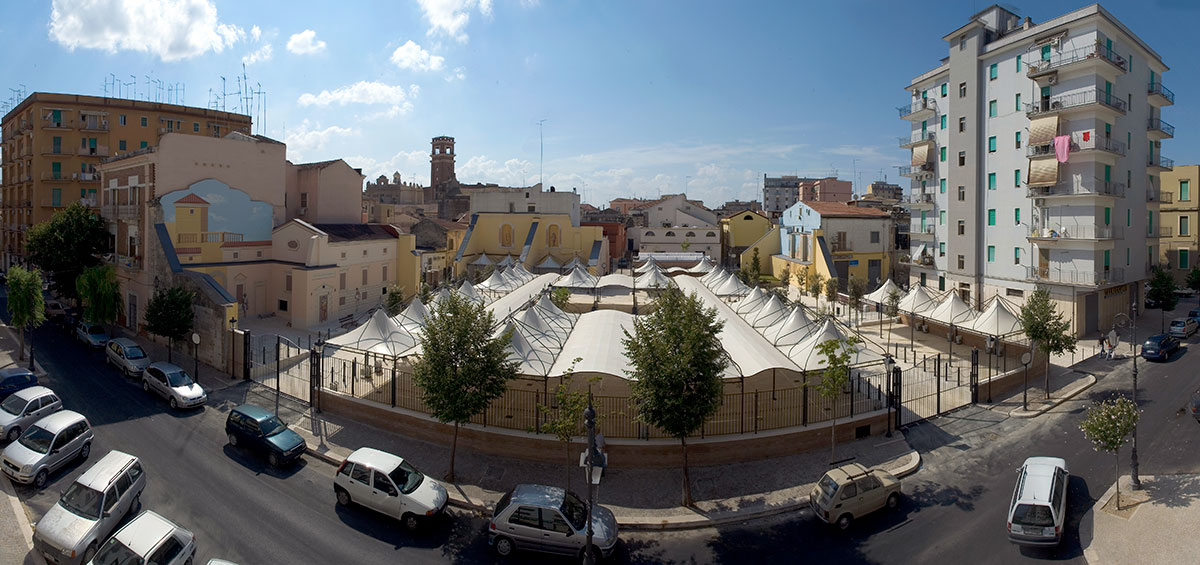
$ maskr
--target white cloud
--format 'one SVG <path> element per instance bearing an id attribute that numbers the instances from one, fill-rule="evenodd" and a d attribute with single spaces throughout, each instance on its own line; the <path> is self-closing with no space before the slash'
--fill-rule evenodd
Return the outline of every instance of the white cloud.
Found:
<path id="1" fill-rule="evenodd" d="M 261 38 L 262 31 L 260 27 L 256 25 L 254 25 L 251 30 L 250 34 L 253 41 L 257 42 Z"/>
<path id="2" fill-rule="evenodd" d="M 304 120 L 298 129 L 287 132 L 284 139 L 290 158 L 297 162 L 312 158 L 314 154 L 323 150 L 327 143 L 335 138 L 361 135 L 357 129 L 332 126 L 321 128 L 320 124 L 312 124 L 308 120 Z"/>
<path id="3" fill-rule="evenodd" d="M 400 151 L 389 158 L 380 160 L 372 157 L 362 156 L 353 156 L 347 157 L 343 159 L 353 167 L 361 168 L 367 179 L 373 182 L 379 175 L 386 175 L 390 181 L 393 172 L 400 172 L 404 183 L 410 183 L 416 181 L 424 186 L 428 185 L 430 168 L 429 161 L 430 157 L 427 151 L 414 150 L 416 151 Z"/>
<path id="4" fill-rule="evenodd" d="M 165 62 L 173 62 L 201 55 L 209 51 L 220 52 L 246 36 L 244 30 L 237 26 L 219 22 L 216 6 L 209 0 L 53 0 L 49 28 L 50 38 L 70 50 L 80 48 L 104 50 L 113 53 L 123 50 L 141 51 L 158 57 Z"/>
<path id="5" fill-rule="evenodd" d="M 411 40 L 407 42 L 396 49 L 391 56 L 391 62 L 400 68 L 423 71 L 431 71 L 441 70 L 444 65 L 444 57 L 433 55 Z"/>
<path id="6" fill-rule="evenodd" d="M 451 37 L 461 43 L 467 42 L 468 36 L 465 30 L 470 18 L 470 11 L 477 7 L 484 17 L 492 17 L 492 5 L 491 0 L 418 0 L 425 17 L 430 26 L 427 32 L 428 37 L 441 34 Z"/>
<path id="7" fill-rule="evenodd" d="M 316 54 L 324 51 L 326 47 L 326 41 L 317 40 L 315 31 L 307 29 L 299 33 L 294 34 L 290 37 L 287 43 L 287 48 L 289 52 L 296 54 Z"/>
<path id="8" fill-rule="evenodd" d="M 242 57 L 242 62 L 247 65 L 252 65 L 256 63 L 270 61 L 273 54 L 273 48 L 271 44 L 268 43 L 263 45 L 256 50 L 249 53 Z"/>
<path id="9" fill-rule="evenodd" d="M 464 67 L 456 67 L 452 72 L 445 77 L 446 82 L 452 82 L 456 80 L 464 80 L 466 76 Z"/>
<path id="10" fill-rule="evenodd" d="M 333 104 L 344 106 L 348 104 L 388 104 L 394 106 L 404 107 L 410 97 L 416 97 L 419 92 L 419 86 L 389 85 L 385 83 L 360 81 L 351 85 L 340 87 L 331 91 L 323 90 L 318 94 L 304 93 L 299 97 L 298 102 L 301 106 L 327 106 Z"/>

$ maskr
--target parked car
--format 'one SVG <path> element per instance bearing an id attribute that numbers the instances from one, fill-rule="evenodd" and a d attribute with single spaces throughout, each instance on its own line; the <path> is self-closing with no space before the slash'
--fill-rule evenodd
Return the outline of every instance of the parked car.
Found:
<path id="1" fill-rule="evenodd" d="M 1170 334 L 1159 334 L 1148 337 L 1143 344 L 1141 350 L 1141 355 L 1144 359 L 1166 361 L 1172 354 L 1180 349 L 1180 344 L 1179 340 Z"/>
<path id="2" fill-rule="evenodd" d="M 1193 309 L 1188 312 L 1187 317 L 1196 321 L 1200 325 L 1200 309 Z"/>
<path id="3" fill-rule="evenodd" d="M 133 340 L 126 338 L 114 338 L 106 345 L 106 362 L 119 368 L 125 376 L 139 376 L 151 364 L 150 359 L 143 349 Z"/>
<path id="4" fill-rule="evenodd" d="M 1066 511 L 1066 497 L 1069 475 L 1065 460 L 1053 457 L 1029 457 L 1018 470 L 1018 478 L 1010 504 L 1007 522 L 1010 541 L 1022 545 L 1054 546 L 1059 544 L 1062 538 Z"/>
<path id="5" fill-rule="evenodd" d="M 234 447 L 244 447 L 253 451 L 266 452 L 268 463 L 273 467 L 292 462 L 299 458 L 306 448 L 304 440 L 275 416 L 263 408 L 250 404 L 243 404 L 231 410 L 225 425 L 229 444 Z"/>
<path id="6" fill-rule="evenodd" d="M 18 391 L 0 402 L 0 436 L 12 442 L 17 440 L 23 430 L 42 418 L 60 410 L 62 406 L 62 402 L 52 390 L 43 386 L 32 386 Z"/>
<path id="7" fill-rule="evenodd" d="M 171 409 L 184 408 L 189 408 L 203 405 L 207 401 L 207 396 L 203 388 L 193 380 L 191 376 L 183 369 L 173 364 L 164 362 L 156 362 L 149 365 L 143 373 L 142 383 L 143 391 L 152 392 L 167 399 Z"/>
<path id="8" fill-rule="evenodd" d="M 53 564 L 75 564 L 88 562 L 125 516 L 140 505 L 140 498 L 147 481 L 144 471 L 137 457 L 118 451 L 111 451 L 76 479 L 62 495 L 59 501 L 36 523 L 33 534 L 34 548 Z"/>
<path id="9" fill-rule="evenodd" d="M 523 484 L 515 487 L 504 495 L 497 504 L 489 525 L 489 543 L 500 556 L 507 556 L 517 549 L 578 556 L 583 556 L 586 540 L 587 506 L 578 496 L 561 488 L 541 485 Z M 601 506 L 596 506 L 592 516 L 593 552 L 605 557 L 612 553 L 618 540 L 618 527 L 613 512 Z"/>
<path id="10" fill-rule="evenodd" d="M 353 452 L 340 466 L 335 474 L 334 489 L 339 504 L 346 506 L 354 502 L 394 518 L 398 518 L 407 529 L 414 530 L 420 525 L 422 518 L 435 516 L 443 512 L 448 501 L 448 496 L 444 487 L 435 480 L 427 477 L 401 457 L 375 449 L 363 447 Z"/>
<path id="11" fill-rule="evenodd" d="M 0 467 L 12 480 L 25 484 L 32 484 L 40 489 L 45 485 L 49 474 L 77 458 L 88 459 L 94 434 L 89 422 L 82 414 L 68 410 L 61 410 L 39 420 L 27 429 L 16 442 L 9 444 L 2 453 Z"/>
<path id="12" fill-rule="evenodd" d="M 811 492 L 809 500 L 815 515 L 822 521 L 835 524 L 840 530 L 848 529 L 854 519 L 886 507 L 893 510 L 899 505 L 901 484 L 900 480 L 888 472 L 877 469 L 868 469 L 859 463 L 852 463 L 831 470 L 825 473 Z"/>
<path id="13" fill-rule="evenodd" d="M 1169 327 L 1169 332 L 1173 337 L 1185 339 L 1195 333 L 1200 327 L 1195 319 L 1188 317 L 1172 320 Z"/>
<path id="14" fill-rule="evenodd" d="M 180 565 L 193 562 L 196 551 L 195 534 L 154 512 L 145 510 L 115 533 L 100 549 L 90 563 L 97 565 L 148 563 L 158 565 Z"/>
<path id="15" fill-rule="evenodd" d="M 9 367 L 0 370 L 0 402 L 18 391 L 38 385 L 38 380 L 35 374 L 28 369 L 23 367 Z"/>
<path id="16" fill-rule="evenodd" d="M 44 311 L 46 320 L 58 323 L 60 323 L 65 320 L 66 310 L 62 303 L 56 299 L 48 299 L 44 301 Z"/>
<path id="17" fill-rule="evenodd" d="M 93 348 L 100 348 L 105 346 L 110 339 L 105 329 L 102 325 L 83 322 L 76 326 L 76 337 L 81 341 Z"/>
<path id="18" fill-rule="evenodd" d="M 1198 390 L 1192 394 L 1189 403 L 1189 410 L 1192 416 L 1200 423 L 1200 390 Z"/>

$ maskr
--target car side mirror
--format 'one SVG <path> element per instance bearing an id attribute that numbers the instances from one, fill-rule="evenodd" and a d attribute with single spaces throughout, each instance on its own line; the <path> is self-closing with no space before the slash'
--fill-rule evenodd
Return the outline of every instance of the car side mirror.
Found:
<path id="1" fill-rule="evenodd" d="M 111 512 L 106 510 L 102 512 L 102 517 L 104 518 L 108 518 L 112 516 Z"/>
<path id="2" fill-rule="evenodd" d="M 574 533 L 572 530 L 568 530 L 565 535 L 566 537 L 570 537 L 574 535 Z"/>

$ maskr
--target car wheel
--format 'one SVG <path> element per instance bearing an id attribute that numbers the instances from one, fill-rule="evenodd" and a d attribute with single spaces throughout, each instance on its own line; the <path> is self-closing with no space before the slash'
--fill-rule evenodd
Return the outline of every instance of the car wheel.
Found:
<path id="1" fill-rule="evenodd" d="M 504 557 L 510 556 L 515 548 L 513 541 L 506 537 L 500 536 L 495 539 L 493 546 L 497 554 Z"/>
<path id="2" fill-rule="evenodd" d="M 178 408 L 178 404 L 175 398 L 171 397 L 169 400 L 169 405 L 171 409 L 176 409 Z"/>
<path id="3" fill-rule="evenodd" d="M 268 464 L 272 467 L 279 467 L 279 458 L 277 454 L 273 452 L 268 454 Z"/>
<path id="4" fill-rule="evenodd" d="M 80 458 L 86 460 L 90 455 L 91 446 L 90 442 L 84 444 L 81 449 L 79 454 Z"/>
<path id="5" fill-rule="evenodd" d="M 34 482 L 35 487 L 39 489 L 43 488 L 47 482 L 48 474 L 47 469 L 42 469 L 35 475 Z"/>
<path id="6" fill-rule="evenodd" d="M 849 528 L 852 522 L 852 516 L 849 514 L 844 514 L 840 516 L 836 522 L 836 526 L 841 530 L 845 531 Z"/>
<path id="7" fill-rule="evenodd" d="M 81 563 L 89 563 L 94 556 L 96 552 L 97 548 L 94 542 L 84 550 L 82 559 Z"/>
<path id="8" fill-rule="evenodd" d="M 899 505 L 900 500 L 899 493 L 893 493 L 887 497 L 886 504 L 889 509 L 895 510 Z"/>
<path id="9" fill-rule="evenodd" d="M 149 393 L 150 389 L 149 386 L 148 381 L 143 379 L 142 384 L 143 391 Z"/>
<path id="10" fill-rule="evenodd" d="M 229 445 L 233 447 L 237 447 L 238 441 L 236 435 L 232 433 L 228 433 L 227 436 Z"/>
<path id="11" fill-rule="evenodd" d="M 338 504 L 342 506 L 349 506 L 352 501 L 351 497 L 347 491 L 341 488 L 337 488 L 335 492 L 337 501 Z"/>
<path id="12" fill-rule="evenodd" d="M 410 513 L 405 513 L 401 518 L 401 522 L 405 529 L 411 532 L 417 530 L 420 524 L 418 518 L 414 515 Z"/>
<path id="13" fill-rule="evenodd" d="M 141 509 L 140 493 L 134 496 L 136 497 L 132 501 L 127 511 L 127 515 Z"/>
<path id="14" fill-rule="evenodd" d="M 21 432 L 20 428 L 15 426 L 9 432 L 6 437 L 9 442 L 16 441 L 19 437 Z"/>

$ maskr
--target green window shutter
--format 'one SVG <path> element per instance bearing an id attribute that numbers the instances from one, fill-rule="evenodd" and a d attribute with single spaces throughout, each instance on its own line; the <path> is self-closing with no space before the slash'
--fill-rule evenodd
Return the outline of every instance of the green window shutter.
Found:
<path id="1" fill-rule="evenodd" d="M 988 152 L 996 152 L 996 136 L 992 136 L 988 138 Z"/>
<path id="2" fill-rule="evenodd" d="M 1051 90 L 1049 86 L 1044 86 L 1046 87 L 1042 87 L 1040 92 L 1042 97 L 1047 99 L 1050 95 L 1050 90 Z"/>
<path id="3" fill-rule="evenodd" d="M 945 277 L 943 276 L 939 276 L 939 291 L 944 291 L 945 289 Z"/>
<path id="4" fill-rule="evenodd" d="M 946 161 L 947 148 L 943 146 L 943 147 L 940 148 L 940 154 L 939 159 L 942 163 Z"/>
<path id="5" fill-rule="evenodd" d="M 52 206 L 56 207 L 61 206 L 61 188 L 52 188 Z"/>
<path id="6" fill-rule="evenodd" d="M 1022 55 L 1017 55 L 1016 60 L 1016 72 L 1020 73 L 1021 71 Z"/>
<path id="7" fill-rule="evenodd" d="M 1015 131 L 1015 136 L 1016 148 L 1020 149 L 1021 145 L 1021 132 L 1020 131 L 1016 132 Z"/>
<path id="8" fill-rule="evenodd" d="M 996 173 L 988 173 L 987 181 L 989 190 L 996 190 Z"/>
<path id="9" fill-rule="evenodd" d="M 1020 221 L 1021 209 L 1019 208 L 1014 208 L 1014 225 L 1019 225 L 1021 220 Z"/>
<path id="10" fill-rule="evenodd" d="M 62 146 L 62 138 L 59 136 L 54 136 L 52 139 L 52 151 L 54 154 L 58 154 L 62 152 L 61 150 Z"/>
<path id="11" fill-rule="evenodd" d="M 926 226 L 926 217 L 927 211 L 923 210 L 921 211 L 921 215 L 920 226 L 923 231 Z"/>
<path id="12" fill-rule="evenodd" d="M 96 149 L 97 147 L 97 138 L 89 138 L 88 141 L 88 145 L 90 149 Z"/>
<path id="13" fill-rule="evenodd" d="M 1188 180 L 1181 180 L 1179 189 L 1180 197 L 1180 201 L 1190 201 L 1190 184 Z"/>
<path id="14" fill-rule="evenodd" d="M 948 83 L 944 83 L 941 85 L 941 89 L 940 93 L 942 97 L 948 96 L 947 95 Z"/>
<path id="15" fill-rule="evenodd" d="M 1179 269 L 1189 269 L 1189 249 L 1179 249 Z"/>
<path id="16" fill-rule="evenodd" d="M 923 140 L 926 137 L 927 129 L 927 120 L 923 120 L 921 126 L 921 136 Z"/>
<path id="17" fill-rule="evenodd" d="M 1111 221 L 1111 207 L 1104 207 L 1104 225 L 1110 225 Z"/>
<path id="18" fill-rule="evenodd" d="M 1104 164 L 1104 178 L 1105 182 L 1111 182 L 1111 165 Z"/>
<path id="19" fill-rule="evenodd" d="M 945 130 L 947 126 L 947 117 L 944 113 L 941 117 L 940 122 L 940 129 Z"/>
<path id="20" fill-rule="evenodd" d="M 54 179 L 61 179 L 61 162 L 52 162 L 52 175 Z"/>
<path id="21" fill-rule="evenodd" d="M 947 183 L 947 179 L 940 179 L 940 193 L 944 194 L 946 191 Z"/>
<path id="22" fill-rule="evenodd" d="M 943 255 L 945 254 L 945 250 L 946 246 L 945 242 L 939 242 L 939 253 Z"/>
<path id="23" fill-rule="evenodd" d="M 1110 265 L 1110 255 L 1111 251 L 1109 250 L 1104 250 L 1103 263 L 1104 267 L 1108 268 Z"/>
<path id="24" fill-rule="evenodd" d="M 1041 60 L 1045 61 L 1049 61 L 1051 58 L 1051 45 L 1044 45 L 1041 49 Z"/>
<path id="25" fill-rule="evenodd" d="M 1154 213 L 1151 209 L 1148 212 L 1148 233 L 1152 233 L 1154 228 Z"/>
<path id="26" fill-rule="evenodd" d="M 1021 181 L 1021 169 L 1014 169 L 1014 187 L 1020 187 Z"/>
<path id="27" fill-rule="evenodd" d="M 52 110 L 51 115 L 51 121 L 55 123 L 61 123 L 62 119 L 61 110 Z"/>
<path id="28" fill-rule="evenodd" d="M 995 246 L 989 245 L 987 248 L 987 262 L 994 262 L 995 258 Z"/>
<path id="29" fill-rule="evenodd" d="M 996 79 L 998 75 L 998 64 L 994 63 L 989 67 L 989 79 Z"/>
<path id="30" fill-rule="evenodd" d="M 939 225 L 944 225 L 945 223 L 946 216 L 946 212 L 944 210 L 939 212 Z"/>
<path id="31" fill-rule="evenodd" d="M 997 117 L 997 100 L 991 100 L 988 105 L 989 111 L 989 117 Z"/>
<path id="32" fill-rule="evenodd" d="M 987 214 L 987 225 L 992 226 L 996 225 L 996 213 L 995 209 L 988 209 Z"/>
<path id="33" fill-rule="evenodd" d="M 80 191 L 80 198 L 85 198 L 87 193 L 87 190 L 83 188 L 81 188 Z"/>
<path id="34" fill-rule="evenodd" d="M 143 148 L 147 148 L 148 144 L 146 141 L 142 141 L 141 143 L 140 141 L 140 148 L 145 149 Z"/>
<path id="35" fill-rule="evenodd" d="M 1015 111 L 1020 112 L 1021 110 L 1021 95 L 1022 94 L 1019 93 L 1015 94 Z"/>
<path id="36" fill-rule="evenodd" d="M 1014 262 L 1015 264 L 1019 264 L 1020 260 L 1021 247 L 1014 247 Z"/>

